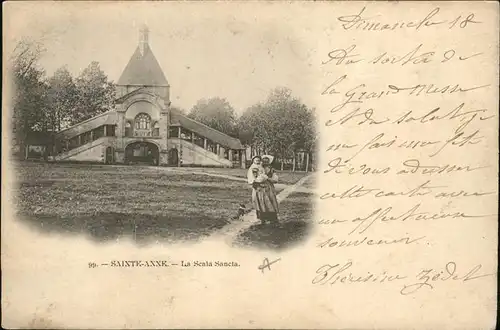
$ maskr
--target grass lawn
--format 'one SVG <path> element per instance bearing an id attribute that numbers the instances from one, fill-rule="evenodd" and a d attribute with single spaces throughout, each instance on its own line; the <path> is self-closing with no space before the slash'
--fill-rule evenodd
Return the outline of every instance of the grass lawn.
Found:
<path id="1" fill-rule="evenodd" d="M 248 169 L 234 168 L 193 168 L 193 171 L 201 171 L 209 173 L 229 175 L 244 178 L 246 178 Z M 311 173 L 301 172 L 280 171 L 276 171 L 279 179 L 279 183 L 286 184 L 293 184 L 306 175 Z"/>
<path id="2" fill-rule="evenodd" d="M 29 224 L 44 231 L 86 235 L 98 241 L 108 241 L 123 237 L 134 237 L 139 244 L 147 244 L 155 241 L 196 240 L 213 233 L 227 225 L 232 217 L 236 215 L 240 202 L 251 208 L 251 188 L 244 182 L 187 171 L 182 173 L 159 167 L 137 166 L 115 166 L 80 164 L 19 162 L 14 164 L 18 185 L 15 189 L 17 215 Z M 276 227 L 253 225 L 237 237 L 235 243 L 239 245 L 249 245 L 277 249 L 284 248 L 300 240 L 307 234 L 311 222 L 313 194 L 295 191 L 280 204 L 280 224 Z M 207 169 L 193 168 L 193 172 L 204 172 L 245 177 L 245 169 Z M 297 182 L 305 173 L 282 172 L 280 178 L 290 183 Z"/>
<path id="3" fill-rule="evenodd" d="M 253 246 L 263 248 L 267 248 L 280 250 L 296 244 L 306 237 L 312 225 L 313 209 L 313 194 L 298 192 L 294 192 L 279 204 L 279 224 L 276 226 L 256 224 L 250 227 L 244 232 L 239 235 L 236 240 L 236 244 L 241 245 Z"/>
<path id="4" fill-rule="evenodd" d="M 250 190 L 247 183 L 204 175 L 188 174 L 180 175 L 162 168 L 152 167 L 117 166 L 70 164 L 52 164 L 21 162 L 14 166 L 19 184 L 16 190 L 18 214 L 34 226 L 50 231 L 82 233 L 99 240 L 111 240 L 123 236 L 132 236 L 136 225 L 136 238 L 139 243 L 163 239 L 196 239 L 210 234 L 226 225 L 226 221 L 236 213 L 239 203 L 250 205 Z"/>

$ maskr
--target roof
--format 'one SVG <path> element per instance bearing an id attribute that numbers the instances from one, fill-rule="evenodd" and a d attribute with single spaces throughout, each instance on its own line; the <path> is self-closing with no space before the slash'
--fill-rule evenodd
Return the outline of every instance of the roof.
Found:
<path id="1" fill-rule="evenodd" d="M 203 137 L 207 138 L 214 142 L 226 147 L 237 150 L 244 148 L 240 140 L 232 137 L 210 127 L 186 116 L 177 110 L 171 108 L 170 115 L 171 125 L 179 125 L 196 133 Z"/>
<path id="2" fill-rule="evenodd" d="M 128 99 L 132 96 L 138 94 L 148 94 L 152 96 L 156 97 L 157 95 L 151 92 L 145 87 L 140 87 L 136 89 L 116 99 L 115 98 L 115 103 L 118 104 L 124 103 L 124 101 Z"/>
<path id="3" fill-rule="evenodd" d="M 144 54 L 141 54 L 140 47 L 138 46 L 129 61 L 117 83 L 117 85 L 131 85 L 154 86 L 168 86 L 168 82 L 160 66 L 148 44 L 144 45 Z"/>
<path id="4" fill-rule="evenodd" d="M 170 115 L 171 125 L 179 125 L 198 134 L 203 137 L 208 139 L 225 147 L 237 150 L 244 148 L 240 140 L 232 137 L 199 122 L 184 115 L 177 110 L 171 108 Z M 57 139 L 68 139 L 103 125 L 113 125 L 117 124 L 117 111 L 109 111 L 79 123 L 57 133 Z"/>
<path id="5" fill-rule="evenodd" d="M 115 125 L 117 122 L 117 114 L 115 110 L 109 111 L 84 121 L 58 132 L 56 137 L 59 139 L 69 139 L 73 137 L 91 130 L 103 125 Z"/>

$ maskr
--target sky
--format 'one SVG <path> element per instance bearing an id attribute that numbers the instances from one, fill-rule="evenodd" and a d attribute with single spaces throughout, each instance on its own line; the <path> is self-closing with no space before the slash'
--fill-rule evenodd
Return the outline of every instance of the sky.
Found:
<path id="1" fill-rule="evenodd" d="M 49 75 L 64 64 L 74 75 L 78 75 L 91 61 L 98 61 L 102 69 L 112 81 L 117 81 L 138 43 L 140 26 L 145 23 L 150 30 L 149 43 L 170 84 L 172 104 L 188 110 L 201 98 L 225 97 L 240 115 L 246 108 L 265 99 L 271 89 L 277 87 L 287 87 L 306 104 L 312 97 L 309 86 L 313 80 L 310 68 L 313 63 L 312 47 L 306 43 L 307 25 L 300 22 L 293 10 L 287 11 L 287 15 L 272 15 L 276 8 L 271 2 L 266 6 L 219 5 L 212 3 L 209 9 L 206 3 L 129 3 L 57 3 L 44 2 L 36 4 L 28 3 L 12 8 L 3 25 L 10 31 L 3 43 L 8 52 L 18 39 L 25 36 L 42 41 L 47 50 L 40 63 Z"/>

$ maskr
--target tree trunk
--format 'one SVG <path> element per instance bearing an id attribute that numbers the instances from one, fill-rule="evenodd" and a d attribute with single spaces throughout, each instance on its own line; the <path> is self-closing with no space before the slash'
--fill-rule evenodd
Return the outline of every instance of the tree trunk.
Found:
<path id="1" fill-rule="evenodd" d="M 309 153 L 306 153 L 306 166 L 305 171 L 308 172 L 309 166 Z"/>
<path id="2" fill-rule="evenodd" d="M 23 138 L 22 144 L 23 148 L 22 151 L 24 154 L 24 159 L 27 160 L 28 158 L 28 154 L 29 146 L 28 141 L 29 131 L 27 127 L 28 127 L 28 122 L 25 118 L 24 123 L 24 125 L 23 130 L 24 130 L 22 134 Z"/>
<path id="3" fill-rule="evenodd" d="M 281 158 L 281 171 L 283 171 L 284 167 L 284 160 L 285 159 Z"/>
<path id="4" fill-rule="evenodd" d="M 293 164 L 292 171 L 295 172 L 296 168 L 296 155 L 294 151 L 293 154 Z"/>

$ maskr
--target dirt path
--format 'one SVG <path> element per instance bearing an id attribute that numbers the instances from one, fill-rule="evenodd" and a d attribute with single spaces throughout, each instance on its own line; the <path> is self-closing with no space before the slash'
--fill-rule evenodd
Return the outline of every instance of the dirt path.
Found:
<path id="1" fill-rule="evenodd" d="M 224 227 L 220 230 L 206 238 L 210 239 L 225 240 L 229 245 L 233 242 L 238 235 L 246 230 L 251 226 L 261 222 L 257 219 L 255 210 L 252 210 L 251 212 L 242 217 L 242 219 L 234 220 Z M 296 191 L 301 189 L 303 184 L 309 179 L 313 176 L 313 174 L 309 174 L 300 179 L 299 181 L 292 185 L 287 185 L 277 196 L 278 203 L 282 202 L 285 199 L 291 194 Z"/>
<path id="2" fill-rule="evenodd" d="M 292 193 L 302 186 L 307 180 L 311 178 L 312 174 L 305 176 L 298 181 L 294 184 L 288 186 L 280 192 L 277 196 L 278 203 L 279 203 L 286 198 Z"/>

